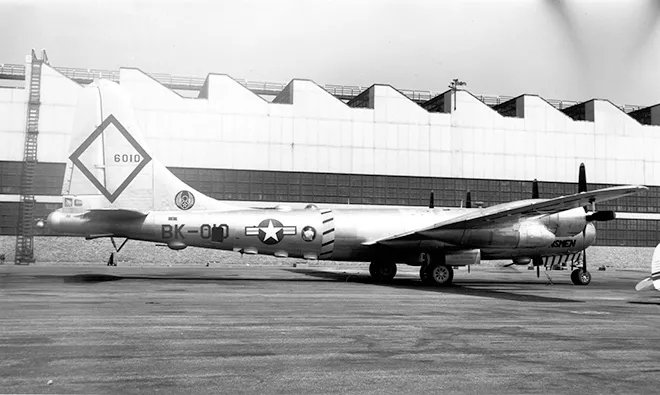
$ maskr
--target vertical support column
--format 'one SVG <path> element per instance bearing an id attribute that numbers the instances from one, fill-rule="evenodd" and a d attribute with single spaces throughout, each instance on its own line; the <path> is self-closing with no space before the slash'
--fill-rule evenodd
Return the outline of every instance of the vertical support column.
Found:
<path id="1" fill-rule="evenodd" d="M 28 264 L 35 261 L 33 244 L 34 238 L 34 211 L 35 207 L 34 184 L 34 177 L 37 159 L 38 123 L 39 119 L 41 72 L 45 57 L 45 51 L 42 59 L 37 58 L 33 49 L 30 69 L 29 91 L 26 121 L 24 152 L 21 177 L 21 184 L 15 255 L 15 264 Z"/>

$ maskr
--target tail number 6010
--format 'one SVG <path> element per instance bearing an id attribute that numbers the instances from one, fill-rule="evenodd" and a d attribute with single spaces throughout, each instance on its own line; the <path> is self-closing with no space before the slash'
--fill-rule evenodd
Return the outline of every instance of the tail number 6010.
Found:
<path id="1" fill-rule="evenodd" d="M 117 163 L 138 163 L 142 160 L 141 155 L 137 154 L 115 154 L 114 157 L 114 162 Z"/>

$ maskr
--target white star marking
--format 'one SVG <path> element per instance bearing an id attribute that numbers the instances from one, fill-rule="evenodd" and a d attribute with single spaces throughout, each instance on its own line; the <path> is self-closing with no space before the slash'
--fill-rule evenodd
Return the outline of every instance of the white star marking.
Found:
<path id="1" fill-rule="evenodd" d="M 276 242 L 279 241 L 279 240 L 276 233 L 283 229 L 281 228 L 283 227 L 277 227 L 273 226 L 272 220 L 269 220 L 268 226 L 259 228 L 260 230 L 265 232 L 264 238 L 263 240 L 264 242 L 269 239 L 273 238 Z"/>

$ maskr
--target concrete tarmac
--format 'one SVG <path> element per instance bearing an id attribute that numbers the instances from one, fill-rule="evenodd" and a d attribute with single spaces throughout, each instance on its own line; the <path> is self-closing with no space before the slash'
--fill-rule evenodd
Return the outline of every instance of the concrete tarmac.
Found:
<path id="1" fill-rule="evenodd" d="M 637 271 L 594 271 L 592 284 L 584 288 L 571 285 L 568 271 L 549 272 L 553 285 L 542 272 L 540 280 L 527 269 L 504 271 L 490 267 L 456 271 L 455 285 L 447 288 L 425 287 L 418 281 L 415 268 L 404 268 L 391 285 L 372 284 L 365 266 L 283 267 L 230 265 L 191 268 L 75 266 L 39 266 L 19 267 L 8 265 L 0 268 L 0 392 L 61 393 L 215 392 L 230 393 L 442 393 L 459 392 L 502 393 L 656 393 L 660 380 L 660 291 L 635 292 L 634 284 L 649 273 Z"/>

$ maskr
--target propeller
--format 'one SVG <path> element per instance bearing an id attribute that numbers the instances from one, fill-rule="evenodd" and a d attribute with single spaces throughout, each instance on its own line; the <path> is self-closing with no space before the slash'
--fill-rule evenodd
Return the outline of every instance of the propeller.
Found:
<path id="1" fill-rule="evenodd" d="M 578 193 L 587 192 L 586 169 L 584 163 L 581 163 L 579 167 L 578 182 Z M 585 248 L 582 255 L 583 261 L 582 270 L 587 273 L 587 257 L 586 248 Z M 583 240 L 586 240 L 586 224 L 582 232 L 583 234 Z M 595 206 L 592 202 L 592 208 L 594 212 L 595 210 Z M 584 209 L 586 213 L 589 209 L 585 206 Z M 592 215 L 592 216 L 597 214 L 595 212 Z M 589 216 L 587 214 L 587 219 Z"/>
<path id="2" fill-rule="evenodd" d="M 596 221 L 603 222 L 612 220 L 616 218 L 616 215 L 614 211 L 608 210 L 597 211 L 595 206 L 595 202 L 591 201 L 591 214 L 586 215 L 586 221 L 591 222 Z M 581 163 L 579 167 L 578 184 L 578 193 L 587 192 L 587 185 L 585 164 Z M 585 212 L 589 212 L 589 206 L 584 206 Z"/>
<path id="3" fill-rule="evenodd" d="M 538 279 L 540 276 L 540 266 L 543 265 L 543 261 L 541 256 L 533 256 L 532 259 L 533 266 L 536 268 L 536 273 Z M 538 181 L 539 180 L 535 179 L 532 182 L 532 199 L 539 199 L 540 195 L 539 194 L 539 188 Z"/>

